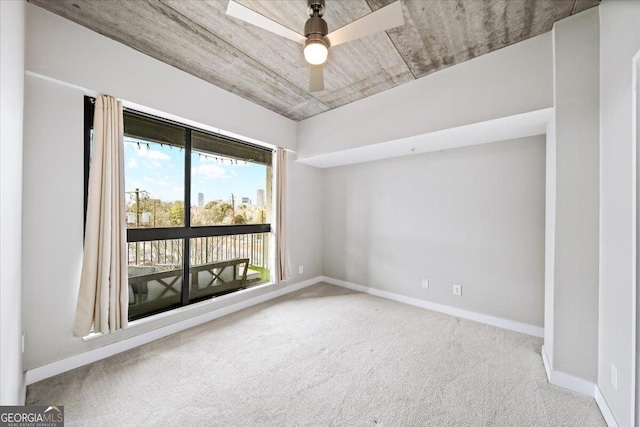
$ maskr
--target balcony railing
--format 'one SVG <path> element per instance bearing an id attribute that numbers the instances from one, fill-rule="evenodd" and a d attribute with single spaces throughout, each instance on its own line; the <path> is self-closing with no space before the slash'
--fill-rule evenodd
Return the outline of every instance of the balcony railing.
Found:
<path id="1" fill-rule="evenodd" d="M 190 238 L 190 265 L 194 266 L 237 258 L 248 258 L 251 266 L 269 269 L 269 233 L 264 233 Z M 159 240 L 128 243 L 128 265 L 133 266 L 156 266 L 160 265 L 180 267 L 183 261 L 183 239 L 173 239 L 171 240 Z"/>
<path id="2" fill-rule="evenodd" d="M 269 281 L 269 233 L 250 234 L 193 238 L 189 239 L 188 287 L 189 291 L 189 301 L 196 301 Z M 135 319 L 183 305 L 184 239 L 179 239 L 128 242 L 129 308 L 129 320 Z"/>
<path id="3" fill-rule="evenodd" d="M 200 265 L 218 261 L 239 258 L 248 258 L 250 261 L 250 265 L 263 268 L 268 268 L 269 260 L 269 233 L 258 233 L 254 234 L 249 234 L 194 238 L 191 239 L 190 248 L 190 265 Z"/>

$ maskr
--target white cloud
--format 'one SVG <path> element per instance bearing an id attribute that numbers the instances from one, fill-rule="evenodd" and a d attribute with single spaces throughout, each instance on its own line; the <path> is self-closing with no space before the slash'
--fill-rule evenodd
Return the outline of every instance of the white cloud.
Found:
<path id="1" fill-rule="evenodd" d="M 194 168 L 194 173 L 202 175 L 209 180 L 221 178 L 227 178 L 225 170 L 221 167 L 215 164 L 208 163 L 206 164 L 202 164 L 196 168 Z"/>
<path id="2" fill-rule="evenodd" d="M 148 176 L 145 176 L 143 179 L 144 181 L 151 182 L 154 180 Z"/>
<path id="3" fill-rule="evenodd" d="M 136 149 L 138 145 L 138 144 L 125 137 L 124 140 L 124 145 L 125 149 Z"/>
<path id="4" fill-rule="evenodd" d="M 151 149 L 148 149 L 144 147 L 141 147 L 137 152 L 140 157 L 146 158 L 152 160 L 169 160 L 170 156 L 163 152 Z"/>
<path id="5" fill-rule="evenodd" d="M 128 162 L 128 167 L 130 168 L 134 168 L 138 166 L 137 161 L 136 162 L 135 158 L 131 158 Z"/>

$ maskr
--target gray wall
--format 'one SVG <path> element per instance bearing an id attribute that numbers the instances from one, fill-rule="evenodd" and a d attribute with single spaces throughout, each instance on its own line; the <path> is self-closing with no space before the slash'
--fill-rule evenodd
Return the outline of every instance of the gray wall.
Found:
<path id="1" fill-rule="evenodd" d="M 554 283 L 555 259 L 555 221 L 556 199 L 556 166 L 555 111 L 551 116 L 547 124 L 546 143 L 546 150 L 545 219 L 545 279 L 544 292 L 545 296 L 544 305 L 544 346 L 542 350 L 548 358 L 552 368 L 553 367 L 554 315 L 554 292 L 555 288 Z"/>
<path id="2" fill-rule="evenodd" d="M 549 362 L 553 368 L 553 323 L 554 319 L 553 314 L 555 285 L 554 284 L 555 265 L 556 213 L 556 117 L 554 111 L 551 115 L 547 124 L 546 162 L 545 207 L 544 270 L 544 346 L 542 350 L 549 359 Z"/>
<path id="3" fill-rule="evenodd" d="M 329 169 L 324 171 L 324 274 L 330 277 L 400 294 L 537 326 L 543 326 L 545 213 L 545 137 L 539 136 Z M 453 283 L 463 285 L 461 298 L 452 295 Z M 430 289 L 421 288 L 421 278 L 430 279 Z"/>
<path id="4" fill-rule="evenodd" d="M 600 226 L 600 297 L 598 385 L 620 426 L 633 426 L 634 400 L 633 371 L 635 362 L 633 340 L 636 311 L 633 303 L 637 274 L 635 237 L 636 221 L 634 185 L 637 171 L 634 161 L 635 142 L 633 136 L 632 72 L 634 68 L 633 59 L 640 49 L 640 1 L 604 1 L 600 7 L 600 121 L 600 169 L 601 211 Z M 611 384 L 611 364 L 618 368 L 618 391 Z"/>
<path id="5" fill-rule="evenodd" d="M 24 329 L 26 333 L 26 348 L 23 367 L 28 370 L 122 340 L 253 297 L 321 275 L 322 203 L 321 193 L 322 170 L 290 162 L 289 182 L 289 241 L 293 276 L 287 284 L 253 289 L 244 294 L 179 313 L 141 325 L 131 326 L 126 330 L 87 341 L 75 337 L 71 334 L 79 284 L 82 250 L 83 202 L 83 92 L 78 89 L 29 75 L 26 79 L 25 138 L 25 152 L 29 153 L 24 164 L 24 209 L 23 222 L 24 272 Z M 304 265 L 304 274 L 298 274 L 298 265 Z"/>
<path id="6" fill-rule="evenodd" d="M 0 115 L 0 184 L 2 189 L 0 193 L 0 377 L 0 405 L 18 405 L 24 403 L 24 377 L 22 370 L 21 335 L 22 331 L 21 310 L 21 255 L 22 191 L 23 120 L 24 88 L 25 2 L 21 1 L 10 2 L 0 1 L 0 92 L 1 96 Z"/>
<path id="7" fill-rule="evenodd" d="M 554 30 L 555 76 L 555 130 L 556 158 L 555 179 L 556 183 L 553 326 L 553 369 L 595 383 L 597 378 L 598 350 L 598 329 L 599 161 L 599 23 L 598 7 L 556 22 Z"/>
<path id="8" fill-rule="evenodd" d="M 323 254 L 322 250 L 323 230 L 322 226 L 323 194 L 323 170 L 295 162 L 295 155 L 291 155 L 289 159 L 289 167 L 288 171 L 289 179 L 287 184 L 288 196 L 288 218 L 289 256 L 291 271 L 291 281 L 296 282 L 310 279 L 323 275 L 322 262 Z M 303 273 L 299 274 L 299 267 L 303 266 Z"/>

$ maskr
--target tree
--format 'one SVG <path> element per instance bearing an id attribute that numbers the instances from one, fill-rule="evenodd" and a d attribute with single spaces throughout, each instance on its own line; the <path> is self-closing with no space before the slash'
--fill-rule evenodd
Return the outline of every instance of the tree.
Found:
<path id="1" fill-rule="evenodd" d="M 233 219 L 233 223 L 236 224 L 247 224 L 247 218 L 245 214 L 244 213 L 242 214 L 236 215 Z"/>
<path id="2" fill-rule="evenodd" d="M 177 201 L 171 206 L 171 220 L 173 225 L 184 225 L 184 217 L 185 213 L 184 206 L 183 202 Z"/>
<path id="3" fill-rule="evenodd" d="M 214 222 L 218 224 L 223 223 L 228 216 L 232 220 L 234 219 L 231 217 L 233 210 L 232 205 L 226 202 L 222 202 L 217 204 L 215 209 L 213 218 Z"/>

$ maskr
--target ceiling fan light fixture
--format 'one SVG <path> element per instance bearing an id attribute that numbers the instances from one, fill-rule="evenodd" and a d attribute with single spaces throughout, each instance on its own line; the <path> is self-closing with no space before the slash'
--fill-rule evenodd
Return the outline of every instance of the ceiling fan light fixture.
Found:
<path id="1" fill-rule="evenodd" d="M 401 0 L 397 0 L 329 33 L 327 24 L 323 17 L 325 10 L 325 0 L 307 0 L 307 11 L 309 18 L 305 23 L 304 32 L 300 34 L 233 0 L 228 0 L 227 15 L 241 20 L 300 44 L 304 45 L 303 51 L 305 59 L 309 64 L 309 92 L 315 92 L 324 91 L 323 74 L 323 64 L 327 61 L 329 48 L 376 33 L 404 25 L 404 18 Z"/>
<path id="2" fill-rule="evenodd" d="M 321 38 L 309 38 L 305 43 L 304 51 L 304 55 L 306 60 L 309 64 L 316 65 L 320 65 L 326 62 L 328 55 L 328 44 Z"/>

